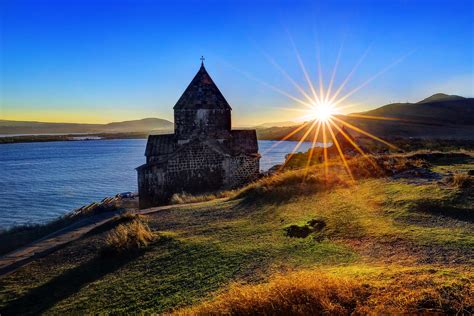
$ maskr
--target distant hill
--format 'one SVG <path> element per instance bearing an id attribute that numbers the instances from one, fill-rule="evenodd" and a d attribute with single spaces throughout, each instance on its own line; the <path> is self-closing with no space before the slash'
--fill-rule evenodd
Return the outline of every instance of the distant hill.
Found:
<path id="1" fill-rule="evenodd" d="M 431 96 L 417 103 L 395 103 L 386 105 L 370 111 L 354 114 L 361 114 L 371 116 L 377 116 L 401 119 L 418 123 L 454 124 L 467 125 L 474 125 L 474 98 L 466 98 L 454 95 L 448 95 L 440 93 Z"/>
<path id="2" fill-rule="evenodd" d="M 419 103 L 435 102 L 444 101 L 463 100 L 467 99 L 465 98 L 460 96 L 454 95 L 449 95 L 442 93 L 437 93 L 423 100 L 418 102 Z"/>
<path id="3" fill-rule="evenodd" d="M 385 105 L 374 110 L 346 115 L 338 115 L 339 118 L 368 132 L 378 136 L 387 138 L 396 137 L 430 138 L 451 139 L 474 139 L 474 99 L 453 95 L 438 93 L 416 103 L 396 103 Z M 297 125 L 292 127 L 280 127 L 257 129 L 259 139 L 276 140 L 281 139 L 296 129 Z M 306 126 L 289 138 L 291 140 L 300 140 L 307 130 Z M 308 140 L 312 139 L 313 133 L 307 135 Z M 322 141 L 321 134 L 317 141 Z M 358 133 L 352 132 L 356 136 Z"/>
<path id="4" fill-rule="evenodd" d="M 69 123 L 55 123 L 28 121 L 20 121 L 0 120 L 0 134 L 50 134 L 73 133 L 113 133 L 136 132 L 167 131 L 171 131 L 173 128 L 173 123 L 165 119 L 153 118 L 146 118 L 144 119 L 110 123 L 106 124 L 91 124 Z"/>
<path id="5" fill-rule="evenodd" d="M 104 130 L 108 132 L 142 132 L 158 130 L 171 130 L 174 128 L 174 124 L 168 120 L 156 118 L 144 118 L 146 119 L 110 123 L 103 126 Z"/>
<path id="6" fill-rule="evenodd" d="M 283 121 L 279 122 L 269 122 L 260 124 L 254 127 L 255 128 L 259 129 L 260 128 L 266 128 L 277 127 L 281 127 L 294 126 L 299 125 L 299 123 L 292 121 Z"/>

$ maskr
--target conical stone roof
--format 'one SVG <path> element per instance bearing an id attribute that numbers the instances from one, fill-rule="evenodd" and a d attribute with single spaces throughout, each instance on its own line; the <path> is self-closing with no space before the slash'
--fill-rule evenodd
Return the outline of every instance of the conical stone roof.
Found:
<path id="1" fill-rule="evenodd" d="M 201 67 L 191 82 L 177 102 L 174 107 L 174 110 L 185 109 L 232 109 L 222 94 L 219 90 L 206 70 L 202 63 Z"/>

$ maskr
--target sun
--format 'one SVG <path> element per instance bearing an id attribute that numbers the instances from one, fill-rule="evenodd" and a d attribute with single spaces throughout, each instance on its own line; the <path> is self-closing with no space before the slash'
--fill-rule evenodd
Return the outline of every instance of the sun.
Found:
<path id="1" fill-rule="evenodd" d="M 309 111 L 310 111 L 309 116 L 314 120 L 316 120 L 322 122 L 326 122 L 330 120 L 333 115 L 337 114 L 337 111 L 336 106 L 329 102 L 318 102 L 313 105 Z"/>

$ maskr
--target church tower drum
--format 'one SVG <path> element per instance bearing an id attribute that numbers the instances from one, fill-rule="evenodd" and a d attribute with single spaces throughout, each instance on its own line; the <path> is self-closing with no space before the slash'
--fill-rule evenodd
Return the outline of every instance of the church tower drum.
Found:
<path id="1" fill-rule="evenodd" d="M 202 62 L 200 69 L 174 107 L 175 134 L 179 140 L 188 139 L 191 137 L 201 135 L 214 136 L 218 139 L 228 137 L 231 130 L 231 111 L 232 109 L 207 72 Z"/>

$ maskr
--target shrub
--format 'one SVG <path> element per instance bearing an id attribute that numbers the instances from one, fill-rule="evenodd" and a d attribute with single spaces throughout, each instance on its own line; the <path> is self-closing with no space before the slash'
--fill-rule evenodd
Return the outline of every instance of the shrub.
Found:
<path id="1" fill-rule="evenodd" d="M 137 217 L 128 222 L 119 225 L 110 232 L 106 237 L 105 242 L 105 246 L 103 249 L 103 254 L 108 254 L 121 255 L 145 248 L 154 238 L 154 234 L 145 222 L 141 218 Z"/>

